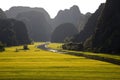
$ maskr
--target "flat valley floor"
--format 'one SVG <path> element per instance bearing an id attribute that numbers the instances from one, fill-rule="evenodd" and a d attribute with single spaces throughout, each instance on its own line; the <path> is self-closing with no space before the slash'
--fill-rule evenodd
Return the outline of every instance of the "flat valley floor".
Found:
<path id="1" fill-rule="evenodd" d="M 29 45 L 29 49 L 31 50 L 22 50 L 22 46 L 10 47 L 6 48 L 6 51 L 4 52 L 0 52 L 0 80 L 38 80 L 120 80 L 120 66 L 118 65 L 113 64 L 105 62 L 89 59 L 82 57 L 72 56 L 67 54 L 63 54 L 46 51 L 36 48 L 36 47 L 38 44 L 37 42 L 36 44 L 33 45 Z M 16 53 L 16 49 L 17 47 L 18 51 Z M 39 43 L 40 44 L 42 44 L 43 43 Z"/>

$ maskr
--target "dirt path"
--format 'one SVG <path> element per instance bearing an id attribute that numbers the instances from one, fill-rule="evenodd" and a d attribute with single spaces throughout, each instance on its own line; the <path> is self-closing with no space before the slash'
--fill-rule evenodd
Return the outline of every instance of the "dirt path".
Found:
<path id="1" fill-rule="evenodd" d="M 57 50 L 50 48 L 49 49 L 47 45 L 49 45 L 49 43 L 44 43 L 44 44 L 37 46 L 37 48 L 41 48 L 40 49 L 52 52 L 61 53 L 67 53 L 65 54 L 69 53 L 67 51 Z"/>

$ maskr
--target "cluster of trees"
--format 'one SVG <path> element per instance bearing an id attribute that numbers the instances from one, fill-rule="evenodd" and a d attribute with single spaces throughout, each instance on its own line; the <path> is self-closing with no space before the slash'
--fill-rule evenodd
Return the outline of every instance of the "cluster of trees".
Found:
<path id="1" fill-rule="evenodd" d="M 0 44 L 0 52 L 5 51 L 5 46 L 1 41 Z"/>
<path id="2" fill-rule="evenodd" d="M 74 50 L 79 51 L 79 50 L 83 51 L 83 44 L 81 43 L 74 43 L 70 42 L 72 43 L 66 43 L 63 45 L 62 46 L 63 49 L 72 50 Z"/>

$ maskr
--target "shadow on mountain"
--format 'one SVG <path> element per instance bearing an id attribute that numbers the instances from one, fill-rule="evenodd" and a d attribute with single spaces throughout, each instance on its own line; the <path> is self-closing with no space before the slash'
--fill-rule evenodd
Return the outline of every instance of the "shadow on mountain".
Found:
<path id="1" fill-rule="evenodd" d="M 70 23 L 64 23 L 66 24 L 62 24 L 55 29 L 52 35 L 51 42 L 64 42 L 64 39 L 68 37 L 71 37 L 78 33 L 78 31 L 74 25 Z"/>

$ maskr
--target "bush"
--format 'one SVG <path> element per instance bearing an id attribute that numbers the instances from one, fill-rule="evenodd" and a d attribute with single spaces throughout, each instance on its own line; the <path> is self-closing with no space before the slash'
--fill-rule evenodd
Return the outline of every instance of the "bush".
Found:
<path id="1" fill-rule="evenodd" d="M 23 50 L 29 50 L 28 45 L 24 45 L 23 48 Z"/>
<path id="2" fill-rule="evenodd" d="M 15 52 L 19 52 L 19 49 L 16 48 Z"/>
<path id="3" fill-rule="evenodd" d="M 5 46 L 1 41 L 0 44 L 0 52 L 5 51 Z"/>

